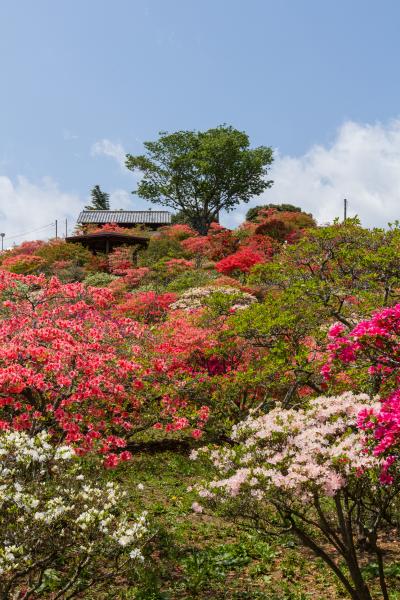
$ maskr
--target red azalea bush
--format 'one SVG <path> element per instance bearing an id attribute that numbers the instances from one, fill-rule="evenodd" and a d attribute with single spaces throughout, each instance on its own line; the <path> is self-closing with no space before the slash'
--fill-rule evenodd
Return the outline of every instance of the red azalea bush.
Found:
<path id="1" fill-rule="evenodd" d="M 109 270 L 112 274 L 119 275 L 125 275 L 128 270 L 133 268 L 132 254 L 132 250 L 126 246 L 122 246 L 114 249 L 108 256 L 108 260 Z"/>
<path id="2" fill-rule="evenodd" d="M 279 245 L 270 237 L 265 235 L 258 234 L 254 234 L 246 238 L 242 241 L 240 245 L 240 249 L 246 248 L 252 251 L 263 255 L 267 258 L 272 257 L 278 249 Z"/>
<path id="3" fill-rule="evenodd" d="M 136 287 L 140 285 L 147 277 L 151 271 L 148 267 L 139 267 L 137 268 L 130 268 L 126 270 L 124 275 L 123 280 L 128 286 L 132 287 Z"/>
<path id="4" fill-rule="evenodd" d="M 24 241 L 19 245 L 12 249 L 7 251 L 7 256 L 14 255 L 32 255 L 36 254 L 37 250 L 45 245 L 45 242 L 41 240 L 36 240 L 34 241 Z"/>
<path id="5" fill-rule="evenodd" d="M 219 260 L 229 255 L 237 250 L 239 241 L 232 231 L 221 226 L 217 223 L 212 223 L 206 236 L 195 235 L 191 237 L 184 239 L 181 243 L 182 248 L 191 255 L 212 260 Z"/>
<path id="6" fill-rule="evenodd" d="M 23 274 L 27 274 L 39 271 L 44 265 L 45 261 L 42 257 L 31 254 L 17 254 L 5 258 L 2 262 L 0 268 L 4 270 L 8 271 L 12 273 Z"/>
<path id="7" fill-rule="evenodd" d="M 196 255 L 202 257 L 207 256 L 209 245 L 209 241 L 207 236 L 201 236 L 197 235 L 184 239 L 181 243 L 182 248 L 191 255 L 196 256 Z"/>
<path id="8" fill-rule="evenodd" d="M 197 234 L 189 225 L 185 224 L 176 224 L 171 226 L 162 227 L 158 230 L 157 235 L 161 237 L 171 238 L 179 240 L 183 240 Z"/>
<path id="9" fill-rule="evenodd" d="M 165 317 L 170 306 L 177 298 L 176 294 L 172 293 L 166 293 L 158 294 L 152 290 L 147 292 L 139 292 L 134 294 L 130 294 L 126 296 L 125 302 L 119 305 L 116 310 L 119 314 L 123 314 L 133 318 L 138 319 L 147 323 L 152 323 L 161 320 Z"/>
<path id="10" fill-rule="evenodd" d="M 112 301 L 112 293 L 107 289 L 87 288 L 80 283 L 64 285 L 54 278 L 47 280 L 42 276 L 11 276 L 1 272 L 0 279 L 1 316 L 0 331 L 2 342 L 0 354 L 0 427 L 28 431 L 32 435 L 45 428 L 50 430 L 56 438 L 76 446 L 82 453 L 96 448 L 108 456 L 114 449 L 126 447 L 126 437 L 140 418 L 140 401 L 137 394 L 141 388 L 140 367 L 134 360 L 130 348 L 138 343 L 144 332 L 143 327 L 130 319 L 112 317 L 108 309 Z"/>
<path id="11" fill-rule="evenodd" d="M 128 234 L 133 233 L 131 229 L 121 226 L 115 223 L 107 223 L 99 227 L 91 228 L 90 227 L 86 230 L 88 234 L 89 233 L 117 233 Z"/>
<path id="12" fill-rule="evenodd" d="M 265 261 L 265 259 L 261 253 L 252 250 L 248 248 L 243 248 L 221 260 L 215 266 L 217 271 L 224 274 L 231 274 L 236 272 L 243 273 L 249 272 L 251 267 L 257 264 Z"/>

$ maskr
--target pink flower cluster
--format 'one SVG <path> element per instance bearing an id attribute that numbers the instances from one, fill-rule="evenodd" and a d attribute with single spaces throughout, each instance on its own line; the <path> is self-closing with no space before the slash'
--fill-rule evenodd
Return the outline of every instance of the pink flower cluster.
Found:
<path id="1" fill-rule="evenodd" d="M 287 498 L 302 499 L 304 503 L 311 501 L 314 495 L 333 496 L 353 478 L 359 478 L 365 471 L 379 467 L 379 459 L 366 452 L 363 432 L 357 429 L 357 416 L 361 410 L 375 410 L 376 406 L 367 395 L 354 396 L 350 391 L 336 397 L 321 397 L 311 400 L 308 408 L 297 410 L 285 410 L 279 407 L 262 416 L 249 418 L 233 428 L 232 436 L 237 446 L 215 450 L 203 448 L 193 453 L 192 458 L 207 457 L 220 476 L 200 489 L 200 496 L 224 500 L 241 494 L 260 501 L 270 493 L 285 494 Z"/>
<path id="2" fill-rule="evenodd" d="M 358 425 L 366 434 L 373 453 L 377 456 L 398 454 L 400 440 L 400 303 L 392 307 L 377 311 L 370 319 L 361 322 L 348 334 L 344 334 L 344 327 L 340 324 L 335 324 L 330 330 L 329 358 L 322 371 L 325 378 L 329 380 L 334 372 L 354 363 L 360 371 L 364 369 L 367 374 L 379 380 L 384 394 L 380 406 L 374 409 L 366 408 L 359 414 Z M 386 483 L 389 477 L 384 470 L 381 476 Z"/>

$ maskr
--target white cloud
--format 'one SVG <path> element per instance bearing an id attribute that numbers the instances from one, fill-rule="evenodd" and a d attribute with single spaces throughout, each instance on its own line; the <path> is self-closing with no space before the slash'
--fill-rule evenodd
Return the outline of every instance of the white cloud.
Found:
<path id="1" fill-rule="evenodd" d="M 14 183 L 8 176 L 0 176 L 0 231 L 5 233 L 4 243 L 5 247 L 11 246 L 14 242 L 18 244 L 24 240 L 44 239 L 55 236 L 55 220 L 58 219 L 58 232 L 61 237 L 65 232 L 65 219 L 68 219 L 69 232 L 71 232 L 78 214 L 82 207 L 83 202 L 77 195 L 62 192 L 50 177 L 45 177 L 38 183 L 34 183 L 24 177 L 18 177 Z"/>
<path id="2" fill-rule="evenodd" d="M 336 217 L 343 215 L 343 199 L 347 198 L 349 202 L 348 216 L 357 214 L 365 226 L 384 226 L 388 223 L 400 218 L 400 119 L 386 124 L 365 125 L 347 121 L 339 130 L 332 144 L 328 147 L 316 145 L 303 155 L 298 157 L 284 156 L 277 155 L 270 174 L 274 182 L 273 187 L 247 205 L 243 205 L 234 214 L 224 216 L 225 223 L 234 226 L 241 222 L 249 206 L 266 203 L 290 203 L 300 206 L 308 212 L 312 212 L 320 223 L 331 221 Z"/>
<path id="3" fill-rule="evenodd" d="M 115 142 L 108 139 L 103 139 L 94 143 L 91 148 L 91 155 L 94 156 L 101 155 L 105 156 L 110 157 L 117 161 L 121 168 L 125 168 L 126 151 L 125 150 L 121 143 Z"/>

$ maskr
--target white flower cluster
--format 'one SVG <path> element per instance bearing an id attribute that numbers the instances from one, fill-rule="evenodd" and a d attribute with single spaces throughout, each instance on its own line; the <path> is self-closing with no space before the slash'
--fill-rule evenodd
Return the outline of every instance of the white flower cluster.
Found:
<path id="1" fill-rule="evenodd" d="M 233 297 L 233 302 L 232 309 L 236 310 L 240 308 L 245 308 L 258 301 L 254 296 L 246 292 L 242 292 L 241 290 L 226 286 L 226 287 L 209 286 L 207 287 L 192 288 L 183 293 L 177 301 L 172 304 L 170 308 L 173 310 L 194 310 L 205 305 L 205 301 L 213 294 L 218 293 L 228 295 Z"/>
<path id="2" fill-rule="evenodd" d="M 371 469 L 379 470 L 380 461 L 364 451 L 363 432 L 356 429 L 357 414 L 366 407 L 371 408 L 377 404 L 363 394 L 356 396 L 349 391 L 337 397 L 320 397 L 311 401 L 308 408 L 297 410 L 285 410 L 278 406 L 267 414 L 257 417 L 251 416 L 233 428 L 232 437 L 239 445 L 214 451 L 201 447 L 192 457 L 206 456 L 220 475 L 204 487 L 199 488 L 201 497 L 225 500 L 241 494 L 261 501 L 270 494 L 284 494 L 286 498 L 301 499 L 302 503 L 310 501 L 315 493 L 330 497 L 347 484 L 352 477 L 358 478 Z"/>
<path id="3" fill-rule="evenodd" d="M 95 483 L 88 467 L 84 470 L 82 462 L 69 447 L 53 447 L 45 431 L 32 438 L 24 432 L 0 432 L 0 589 L 7 588 L 13 579 L 13 593 L 19 590 L 18 585 L 22 585 L 16 574 L 22 572 L 37 575 L 38 582 L 44 568 L 56 568 L 61 562 L 67 565 L 71 562 L 71 569 L 82 560 L 95 569 L 98 562 L 105 570 L 107 558 L 115 559 L 123 555 L 125 560 L 142 559 L 141 548 L 146 540 L 147 526 L 145 513 L 132 517 L 124 511 L 125 494 L 115 482 L 102 482 L 102 478 L 96 477 Z"/>

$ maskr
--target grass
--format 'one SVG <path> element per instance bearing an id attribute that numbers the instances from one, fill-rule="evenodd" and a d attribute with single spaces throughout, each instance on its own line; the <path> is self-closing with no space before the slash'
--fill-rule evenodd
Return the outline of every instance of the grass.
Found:
<path id="1" fill-rule="evenodd" d="M 156 444 L 137 448 L 133 461 L 113 471 L 108 471 L 108 477 L 119 481 L 129 492 L 131 508 L 136 511 L 148 510 L 153 536 L 146 549 L 145 565 L 132 575 L 132 581 L 115 580 L 105 594 L 93 596 L 88 591 L 81 597 L 87 600 L 267 600 L 338 600 L 348 597 L 334 576 L 321 561 L 299 546 L 293 537 L 269 538 L 254 530 L 242 530 L 234 523 L 211 514 L 195 514 L 190 507 L 197 497 L 187 489 L 205 475 L 204 467 L 188 458 L 188 447 L 184 444 L 174 449 L 163 449 Z M 400 550 L 395 543 L 387 569 L 392 600 L 400 600 Z M 377 582 L 377 565 L 372 562 L 365 565 L 365 572 L 372 583 Z M 140 482 L 144 489 L 137 487 Z M 376 600 L 381 597 L 377 592 Z"/>
<path id="2" fill-rule="evenodd" d="M 189 460 L 187 450 L 150 452 L 141 451 L 137 453 L 130 466 L 110 473 L 110 477 L 118 479 L 130 493 L 132 505 L 138 510 L 147 510 L 154 529 L 154 536 L 147 550 L 146 565 L 138 572 L 139 584 L 131 586 L 119 582 L 118 587 L 113 586 L 104 598 L 114 598 L 138 600 L 191 600 L 222 599 L 243 600 L 247 599 L 280 600 L 322 600 L 328 597 L 333 600 L 345 597 L 337 585 L 335 579 L 324 566 L 312 556 L 301 551 L 291 536 L 284 539 L 267 539 L 257 532 L 241 530 L 233 523 L 209 514 L 195 514 L 191 509 L 191 504 L 197 497 L 186 489 L 206 474 L 198 463 Z M 138 482 L 143 484 L 143 490 L 138 488 Z"/>

